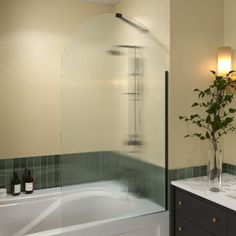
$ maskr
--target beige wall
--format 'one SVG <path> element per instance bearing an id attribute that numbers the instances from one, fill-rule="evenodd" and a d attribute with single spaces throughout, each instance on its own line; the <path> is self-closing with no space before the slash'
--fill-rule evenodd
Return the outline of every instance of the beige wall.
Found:
<path id="1" fill-rule="evenodd" d="M 217 48 L 224 43 L 224 30 L 223 21 L 221 17 L 224 5 L 222 0 L 171 0 L 171 4 L 165 0 L 151 0 L 147 1 L 141 0 L 123 0 L 116 7 L 101 5 L 81 3 L 77 0 L 20 0 L 0 0 L 0 105 L 1 111 L 0 122 L 0 158 L 53 154 L 60 152 L 60 82 L 61 60 L 65 46 L 80 24 L 88 19 L 100 14 L 120 11 L 127 15 L 136 19 L 146 25 L 165 48 L 167 53 L 171 44 L 170 114 L 170 169 L 205 164 L 207 148 L 203 149 L 201 143 L 195 140 L 187 140 L 182 137 L 191 129 L 178 119 L 178 115 L 190 113 L 190 106 L 194 99 L 192 91 L 195 87 L 206 87 L 210 78 L 208 71 L 216 68 L 216 56 Z M 228 13 L 225 19 L 225 44 L 235 47 L 235 33 L 233 29 L 233 12 L 234 0 L 225 0 L 225 9 Z M 233 152 L 228 152 L 229 160 L 233 161 Z M 233 139 L 229 139 L 226 145 L 233 145 Z M 169 7 L 171 7 L 171 24 L 170 22 Z M 171 27 L 171 43 L 170 38 L 169 23 Z"/>
<path id="2" fill-rule="evenodd" d="M 236 70 L 236 28 L 235 17 L 236 1 L 234 0 L 224 0 L 224 45 L 232 47 L 233 53 L 233 67 L 232 69 Z M 236 165 L 236 156 L 234 146 L 236 142 L 236 136 L 235 132 L 226 136 L 224 142 L 225 140 L 224 151 L 224 160 L 227 164 L 228 163 Z M 234 101 L 234 107 L 236 107 L 236 101 Z"/>
<path id="3" fill-rule="evenodd" d="M 94 16 L 106 13 L 111 12 L 111 6 L 81 3 L 79 0 L 23 0 L 19 1 L 15 0 L 0 0 L 0 106 L 1 110 L 0 127 L 0 158 L 17 157 L 52 154 L 60 152 L 60 82 L 61 60 L 64 48 L 66 44 L 81 23 Z"/>
<path id="4" fill-rule="evenodd" d="M 0 48 L 1 52 L 0 61 L 0 77 L 1 89 L 0 93 L 1 109 L 1 113 L 5 115 L 0 117 L 0 158 L 29 156 L 53 154 L 63 152 L 68 152 L 92 150 L 97 149 L 94 145 L 91 149 L 91 145 L 76 145 L 78 139 L 72 140 L 64 135 L 65 146 L 61 146 L 60 134 L 61 130 L 61 112 L 60 95 L 60 84 L 61 62 L 64 48 L 72 38 L 73 34 L 77 32 L 81 23 L 97 15 L 119 11 L 138 20 L 148 27 L 155 35 L 164 51 L 163 58 L 159 60 L 165 63 L 165 69 L 169 68 L 169 1 L 163 0 L 150 0 L 148 3 L 143 0 L 122 1 L 116 6 L 111 6 L 81 3 L 76 0 L 72 0 L 68 1 L 64 0 L 36 1 L 24 0 L 20 2 L 12 0 L 8 1 L 0 0 Z M 106 140 L 103 140 L 105 144 L 101 145 L 102 149 L 106 150 Z M 100 124 L 97 128 L 104 132 L 104 127 Z M 101 137 L 94 136 L 94 140 L 101 141 Z M 148 161 L 155 162 L 154 158 L 147 157 Z M 80 131 L 83 137 L 87 134 L 86 129 L 84 133 Z M 164 159 L 162 155 L 162 161 L 164 164 Z M 94 116 L 90 114 L 90 119 Z M 69 136 L 73 136 L 73 131 Z M 78 151 L 74 146 L 78 146 Z M 105 125 L 108 125 L 104 119 Z M 66 125 L 72 124 L 67 122 Z"/>
<path id="5" fill-rule="evenodd" d="M 184 139 L 183 137 L 191 131 L 190 127 L 178 119 L 178 115 L 187 115 L 194 111 L 190 109 L 191 104 L 195 101 L 192 90 L 195 88 L 203 88 L 207 86 L 210 80 L 210 75 L 209 70 L 216 69 L 216 64 L 217 48 L 223 44 L 223 36 L 224 30 L 222 17 L 223 13 L 223 0 L 171 0 L 171 61 L 170 100 L 170 168 L 173 169 L 201 165 L 206 164 L 207 152 L 207 146 L 195 139 Z"/>
<path id="6" fill-rule="evenodd" d="M 145 66 L 145 70 L 144 82 L 145 80 L 144 100 L 143 104 L 145 109 L 144 114 L 144 120 L 143 124 L 144 130 L 144 140 L 145 144 L 141 154 L 135 156 L 150 163 L 156 164 L 161 166 L 165 166 L 165 142 L 164 138 L 165 132 L 165 111 L 164 113 L 165 105 L 164 74 L 165 70 L 169 70 L 169 59 L 170 37 L 170 0 L 150 0 L 146 1 L 142 0 L 121 0 L 120 3 L 115 6 L 114 12 L 120 12 L 127 16 L 131 17 L 146 26 L 156 38 L 155 46 L 151 46 L 150 42 L 145 46 L 158 51 L 152 54 L 149 51 L 148 58 L 153 58 L 147 62 Z"/>
<path id="7" fill-rule="evenodd" d="M 116 150 L 128 152 L 127 147 L 124 143 L 128 141 L 128 134 L 133 134 L 128 124 L 130 121 L 134 111 L 131 112 L 131 104 L 128 110 L 128 96 L 123 94 L 128 93 L 127 82 L 132 79 L 127 75 L 131 74 L 130 59 L 135 55 L 133 50 L 123 49 L 124 56 L 110 56 L 104 52 L 116 45 L 136 45 L 140 46 L 144 45 L 144 50 L 141 50 L 139 57 L 144 60 L 144 74 L 141 80 L 144 81 L 144 100 L 142 103 L 142 130 L 139 134 L 144 140 L 145 145 L 143 145 L 142 150 L 137 153 L 132 153 L 132 156 L 159 165 L 165 166 L 165 142 L 164 138 L 165 126 L 165 112 L 164 79 L 165 71 L 169 69 L 169 53 L 167 48 L 169 44 L 169 39 L 166 43 L 165 47 L 156 34 L 157 41 L 147 34 L 142 33 L 133 27 L 114 17 L 114 15 L 102 16 L 87 22 L 86 27 L 81 28 L 77 37 L 73 39 L 72 43 L 65 59 L 65 65 L 68 64 L 63 71 L 63 102 L 62 111 L 63 123 L 62 121 L 63 152 L 83 152 L 105 150 Z M 164 0 L 150 1 L 150 4 L 145 6 L 145 1 L 127 1 L 127 0 L 114 7 L 114 12 L 121 12 L 128 16 L 144 23 L 141 19 L 147 19 L 145 26 L 150 28 L 157 22 L 165 21 L 167 28 L 169 20 L 168 1 Z M 157 13 L 155 16 L 153 9 L 160 10 L 160 2 L 162 2 L 162 13 L 166 11 L 165 15 Z M 88 58 L 89 54 L 89 60 L 81 64 L 81 58 Z M 76 53 L 77 45 L 79 45 L 79 51 Z M 92 31 L 87 29 L 99 29 L 96 31 Z M 149 17 L 151 11 L 153 16 Z M 166 28 L 166 35 L 169 30 Z"/>
<path id="8" fill-rule="evenodd" d="M 140 22 L 150 29 L 151 31 L 163 46 L 168 50 L 170 46 L 170 0 L 121 0 L 120 3 L 115 6 L 115 12 L 122 12 L 128 16 L 133 18 Z"/>

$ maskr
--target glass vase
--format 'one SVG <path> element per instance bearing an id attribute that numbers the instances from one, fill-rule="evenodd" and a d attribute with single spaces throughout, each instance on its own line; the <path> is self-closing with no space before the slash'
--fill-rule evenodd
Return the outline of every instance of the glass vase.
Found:
<path id="1" fill-rule="evenodd" d="M 222 152 L 221 148 L 218 147 L 218 145 L 214 145 L 212 142 L 209 146 L 208 155 L 207 176 L 208 174 L 208 189 L 213 192 L 217 192 L 221 191 L 222 187 Z"/>

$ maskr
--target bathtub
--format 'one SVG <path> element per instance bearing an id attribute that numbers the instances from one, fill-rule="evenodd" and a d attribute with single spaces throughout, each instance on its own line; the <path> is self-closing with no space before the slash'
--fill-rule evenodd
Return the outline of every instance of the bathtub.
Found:
<path id="1" fill-rule="evenodd" d="M 24 235 L 31 236 L 49 236 L 53 235 L 70 236 L 138 236 L 168 236 L 168 213 L 164 208 L 153 202 L 147 199 L 137 198 L 124 189 L 119 183 L 112 181 L 105 181 L 103 182 L 85 184 L 60 188 L 54 188 L 35 191 L 32 195 L 28 195 L 22 194 L 16 197 L 9 196 L 5 199 L 0 200 L 0 236 L 20 236 Z"/>

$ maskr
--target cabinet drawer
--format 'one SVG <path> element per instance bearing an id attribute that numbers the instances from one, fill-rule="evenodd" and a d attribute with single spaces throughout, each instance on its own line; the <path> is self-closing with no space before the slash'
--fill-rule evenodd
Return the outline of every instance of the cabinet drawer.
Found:
<path id="1" fill-rule="evenodd" d="M 193 197 L 181 191 L 177 190 L 176 189 L 175 208 L 176 213 L 188 219 L 195 224 L 215 234 L 220 236 L 224 236 L 227 235 L 227 213 L 224 211 L 212 205 L 211 204 Z"/>
<path id="2" fill-rule="evenodd" d="M 214 235 L 194 225 L 190 222 L 186 220 L 179 216 L 176 216 L 175 232 L 175 236 L 212 236 Z"/>
<path id="3" fill-rule="evenodd" d="M 230 214 L 229 212 L 228 219 L 228 236 L 235 236 L 236 234 L 236 215 Z"/>

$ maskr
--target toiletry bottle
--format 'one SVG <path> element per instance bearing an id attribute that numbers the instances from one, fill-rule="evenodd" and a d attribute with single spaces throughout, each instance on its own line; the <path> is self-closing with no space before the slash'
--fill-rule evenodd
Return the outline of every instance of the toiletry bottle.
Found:
<path id="1" fill-rule="evenodd" d="M 19 195 L 21 191 L 21 182 L 18 177 L 17 173 L 16 173 L 14 169 L 13 174 L 13 179 L 11 185 L 12 195 L 15 196 Z"/>
<path id="2" fill-rule="evenodd" d="M 31 174 L 31 172 L 29 169 L 26 177 L 25 180 L 25 192 L 26 194 L 30 194 L 33 193 L 34 188 L 33 183 L 33 178 Z"/>

